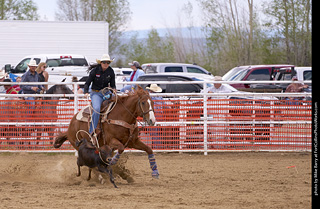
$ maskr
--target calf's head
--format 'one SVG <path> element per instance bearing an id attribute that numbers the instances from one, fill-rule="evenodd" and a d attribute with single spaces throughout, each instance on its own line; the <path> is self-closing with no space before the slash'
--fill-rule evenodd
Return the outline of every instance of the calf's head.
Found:
<path id="1" fill-rule="evenodd" d="M 108 163 L 109 164 L 112 159 L 112 150 L 108 145 L 104 145 L 100 147 L 99 150 L 102 160 Z"/>

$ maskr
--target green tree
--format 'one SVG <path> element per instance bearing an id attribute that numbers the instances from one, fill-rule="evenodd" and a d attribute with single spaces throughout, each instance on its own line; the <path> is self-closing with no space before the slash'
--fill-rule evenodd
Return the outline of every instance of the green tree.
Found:
<path id="1" fill-rule="evenodd" d="M 146 43 L 147 43 L 146 48 L 146 55 L 149 62 L 173 62 L 174 60 L 174 50 L 172 42 L 170 41 L 168 37 L 161 38 L 158 33 L 156 29 L 151 29 L 149 33 L 148 32 L 148 37 Z"/>
<path id="2" fill-rule="evenodd" d="M 127 44 L 123 44 L 121 47 L 120 52 L 124 57 L 125 61 L 126 64 L 135 60 L 140 62 L 140 64 L 148 62 L 146 54 L 145 46 L 143 42 L 138 40 L 138 32 L 131 37 L 129 42 Z"/>
<path id="3" fill-rule="evenodd" d="M 121 55 L 125 57 L 127 63 L 135 60 L 140 62 L 140 64 L 146 63 L 159 62 L 174 62 L 175 60 L 173 43 L 171 41 L 169 37 L 160 37 L 156 29 L 151 29 L 146 40 L 144 39 L 138 39 L 138 35 L 137 33 L 132 36 L 128 44 L 124 44 L 121 48 Z"/>
<path id="4" fill-rule="evenodd" d="M 272 0 L 264 3 L 264 8 L 265 8 L 264 12 L 268 15 L 269 19 L 265 25 L 274 33 L 273 37 L 278 37 L 279 41 L 279 45 L 285 45 L 284 49 L 287 63 L 298 65 L 311 65 L 311 47 L 312 43 L 311 34 L 311 0 Z"/>
<path id="5" fill-rule="evenodd" d="M 37 7 L 35 3 L 31 0 L 0 0 L 0 19 L 3 20 L 37 20 L 39 19 L 39 15 L 37 13 L 38 8 Z"/>

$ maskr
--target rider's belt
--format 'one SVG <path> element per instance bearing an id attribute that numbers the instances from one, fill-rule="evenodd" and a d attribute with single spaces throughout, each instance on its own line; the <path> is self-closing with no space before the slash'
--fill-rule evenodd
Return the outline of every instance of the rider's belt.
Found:
<path id="1" fill-rule="evenodd" d="M 101 90 L 90 89 L 95 92 L 99 92 Z"/>

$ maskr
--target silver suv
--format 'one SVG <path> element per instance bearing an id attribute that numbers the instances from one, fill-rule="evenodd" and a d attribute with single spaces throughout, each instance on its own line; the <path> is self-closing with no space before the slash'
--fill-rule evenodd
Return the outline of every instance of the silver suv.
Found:
<path id="1" fill-rule="evenodd" d="M 212 74 L 203 68 L 199 66 L 191 64 L 173 63 L 147 63 L 142 65 L 142 69 L 144 70 L 146 74 L 155 73 L 194 73 L 205 74 L 211 76 L 212 76 Z"/>

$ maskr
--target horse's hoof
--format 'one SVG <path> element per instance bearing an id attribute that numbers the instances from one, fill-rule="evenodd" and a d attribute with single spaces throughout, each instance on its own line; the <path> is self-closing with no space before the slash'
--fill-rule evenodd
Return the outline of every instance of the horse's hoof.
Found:
<path id="1" fill-rule="evenodd" d="M 152 173 L 152 177 L 156 179 L 159 179 L 159 172 L 157 171 L 153 171 Z"/>
<path id="2" fill-rule="evenodd" d="M 128 183 L 134 183 L 134 179 L 130 176 L 129 175 L 126 179 Z"/>
<path id="3" fill-rule="evenodd" d="M 103 178 L 100 174 L 98 178 L 100 183 L 102 186 L 105 182 L 104 178 Z"/>

